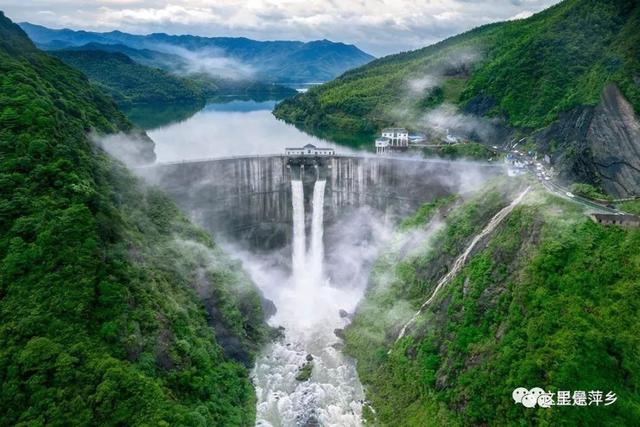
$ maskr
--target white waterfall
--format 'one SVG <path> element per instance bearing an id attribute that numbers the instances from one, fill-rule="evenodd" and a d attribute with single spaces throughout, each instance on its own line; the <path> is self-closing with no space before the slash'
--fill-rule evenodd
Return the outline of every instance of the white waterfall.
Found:
<path id="1" fill-rule="evenodd" d="M 292 194 L 293 235 L 292 252 L 292 268 L 294 281 L 299 282 L 302 280 L 305 273 L 306 261 L 306 247 L 305 224 L 304 193 L 303 184 L 302 180 L 291 180 Z"/>
<path id="2" fill-rule="evenodd" d="M 531 190 L 528 186 L 522 193 L 507 206 L 498 212 L 490 221 L 480 233 L 475 236 L 465 250 L 455 261 L 450 271 L 444 276 L 440 280 L 429 298 L 424 302 L 420 308 L 412 317 L 408 322 L 404 324 L 395 342 L 397 342 L 405 336 L 407 330 L 418 318 L 427 306 L 431 304 L 441 289 L 451 281 L 465 265 L 468 257 L 478 243 L 498 226 L 524 198 L 526 194 Z"/>
<path id="3" fill-rule="evenodd" d="M 332 427 L 360 427 L 364 394 L 356 373 L 355 364 L 339 351 L 340 341 L 334 333 L 335 329 L 344 328 L 350 321 L 338 313 L 342 309 L 352 313 L 363 291 L 363 287 L 354 287 L 344 283 L 339 287 L 332 286 L 323 271 L 324 249 L 323 243 L 324 225 L 323 210 L 326 180 L 315 181 L 312 202 L 312 221 L 309 250 L 306 254 L 304 193 L 302 180 L 293 180 L 291 185 L 293 214 L 292 277 L 277 276 L 277 269 L 268 264 L 251 275 L 259 282 L 266 279 L 279 285 L 268 287 L 265 293 L 276 305 L 277 313 L 270 320 L 271 325 L 284 327 L 284 336 L 268 345 L 257 360 L 252 375 L 257 397 L 257 426 L 263 427 L 317 425 Z M 300 370 L 307 363 L 312 363 L 312 375 L 307 381 L 301 381 L 296 378 Z"/>
<path id="4" fill-rule="evenodd" d="M 309 269 L 311 275 L 311 279 L 317 284 L 321 283 L 323 279 L 323 270 L 324 248 L 323 241 L 324 227 L 323 223 L 324 219 L 324 199 L 326 180 L 319 180 L 314 183 L 313 204 L 312 229 L 311 240 L 311 247 L 309 259 L 310 264 Z"/>

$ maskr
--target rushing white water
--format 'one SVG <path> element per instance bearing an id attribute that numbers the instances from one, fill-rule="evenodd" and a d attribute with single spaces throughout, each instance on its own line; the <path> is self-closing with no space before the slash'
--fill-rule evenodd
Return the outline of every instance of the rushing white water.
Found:
<path id="1" fill-rule="evenodd" d="M 340 351 L 341 340 L 333 333 L 336 328 L 342 328 L 348 324 L 348 319 L 339 315 L 340 309 L 353 312 L 363 290 L 363 286 L 350 286 L 334 287 L 324 276 L 322 267 L 324 255 L 323 242 L 324 227 L 323 212 L 325 181 L 317 181 L 314 185 L 311 246 L 305 262 L 304 210 L 302 182 L 292 181 L 293 224 L 292 275 L 288 278 L 272 264 L 253 260 L 247 264 L 253 277 L 258 278 L 257 282 L 267 281 L 271 284 L 265 288 L 265 295 L 275 303 L 278 311 L 269 324 L 284 327 L 284 336 L 266 347 L 258 358 L 252 376 L 257 396 L 257 426 L 360 426 L 364 395 L 352 360 L 344 356 Z M 313 367 L 312 376 L 306 381 L 300 381 L 296 379 L 301 367 L 312 358 Z"/>
<path id="2" fill-rule="evenodd" d="M 291 184 L 292 192 L 293 237 L 292 250 L 292 267 L 293 277 L 295 281 L 300 281 L 305 272 L 306 266 L 306 247 L 305 224 L 304 194 L 303 183 L 301 180 L 292 180 Z"/>
<path id="3" fill-rule="evenodd" d="M 323 276 L 324 246 L 323 242 L 324 228 L 324 199 L 326 180 L 319 180 L 314 183 L 313 204 L 313 209 L 311 237 L 311 247 L 309 259 L 309 268 L 312 279 L 317 282 L 322 281 Z"/>
<path id="4" fill-rule="evenodd" d="M 528 186 L 524 191 L 507 206 L 498 212 L 490 221 L 479 234 L 475 236 L 465 250 L 455 261 L 450 271 L 444 276 L 440 280 L 429 298 L 424 302 L 420 308 L 402 328 L 396 340 L 396 342 L 404 337 L 408 328 L 414 323 L 427 306 L 429 306 L 442 288 L 446 285 L 455 277 L 465 264 L 469 255 L 475 247 L 481 240 L 495 229 L 511 212 L 522 201 L 526 194 L 531 190 Z"/>

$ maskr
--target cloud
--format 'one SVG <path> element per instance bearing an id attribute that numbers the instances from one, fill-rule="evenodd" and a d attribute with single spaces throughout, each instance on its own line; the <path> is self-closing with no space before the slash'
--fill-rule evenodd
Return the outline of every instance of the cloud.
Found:
<path id="1" fill-rule="evenodd" d="M 151 44 L 148 47 L 154 50 L 179 56 L 183 60 L 183 64 L 177 66 L 179 72 L 186 74 L 207 74 L 214 77 L 221 77 L 227 79 L 247 79 L 254 76 L 255 70 L 250 66 L 235 60 L 225 55 L 225 52 L 219 49 L 211 48 L 192 50 L 186 49 L 178 46 L 165 44 Z"/>
<path id="2" fill-rule="evenodd" d="M 244 36 L 262 40 L 273 39 L 287 39 L 306 40 L 327 38 L 354 44 L 374 54 L 379 55 L 421 47 L 480 25 L 500 20 L 521 18 L 558 2 L 558 0 L 440 0 L 425 1 L 405 0 L 357 0 L 340 2 L 336 0 L 185 0 L 156 1 L 146 0 L 105 0 L 90 2 L 78 0 L 42 0 L 27 2 L 16 0 L 6 0 L 3 8 L 9 17 L 17 21 L 29 21 L 58 28 L 67 26 L 76 29 L 107 31 L 115 29 L 137 33 L 160 32 L 209 36 Z M 41 11 L 50 11 L 54 14 L 37 14 Z"/>
<path id="3" fill-rule="evenodd" d="M 526 10 L 521 12 L 520 12 L 513 16 L 507 19 L 510 20 L 514 20 L 525 19 L 533 15 L 535 13 L 534 12 Z"/>
<path id="4" fill-rule="evenodd" d="M 92 133 L 89 136 L 92 141 L 113 157 L 119 160 L 128 166 L 133 167 L 149 163 L 155 162 L 154 143 L 144 132 L 135 131 L 130 133 L 122 133 L 110 134 L 105 136 Z"/>
<path id="5" fill-rule="evenodd" d="M 460 113 L 455 106 L 448 104 L 443 105 L 426 113 L 423 118 L 423 123 L 424 127 L 440 131 L 445 134 L 451 134 L 458 137 L 469 138 L 478 138 L 483 141 L 487 141 L 491 139 L 495 133 L 495 127 L 489 120 L 472 115 Z"/>

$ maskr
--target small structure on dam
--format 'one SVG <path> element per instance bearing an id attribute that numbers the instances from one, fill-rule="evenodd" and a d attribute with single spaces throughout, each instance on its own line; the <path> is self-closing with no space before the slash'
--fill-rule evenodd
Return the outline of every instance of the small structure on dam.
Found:
<path id="1" fill-rule="evenodd" d="M 290 166 L 294 165 L 297 166 L 325 166 L 327 163 L 327 159 L 335 156 L 335 150 L 331 148 L 319 148 L 312 144 L 308 144 L 303 147 L 297 148 L 285 148 L 285 155 L 287 159 L 287 164 Z"/>
<path id="2" fill-rule="evenodd" d="M 331 148 L 318 148 L 312 144 L 308 144 L 303 147 L 299 148 L 286 148 L 285 153 L 287 157 L 329 157 L 335 155 L 335 150 Z"/>

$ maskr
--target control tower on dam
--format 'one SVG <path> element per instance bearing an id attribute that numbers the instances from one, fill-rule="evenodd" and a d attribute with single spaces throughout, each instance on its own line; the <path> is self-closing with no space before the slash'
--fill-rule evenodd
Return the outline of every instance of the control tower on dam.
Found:
<path id="1" fill-rule="evenodd" d="M 477 182 L 504 170 L 500 167 L 471 163 L 360 156 L 335 156 L 311 157 L 277 155 L 269 156 L 238 157 L 157 165 L 145 169 L 144 173 L 152 182 L 165 190 L 199 224 L 214 233 L 250 240 L 253 245 L 271 249 L 288 243 L 291 238 L 292 204 L 291 197 L 291 180 L 303 180 L 305 211 L 309 213 L 314 183 L 318 180 L 326 180 L 326 189 L 324 201 L 325 223 L 329 224 L 351 209 L 367 206 L 389 216 L 400 216 L 412 213 L 424 203 L 455 192 L 468 180 Z"/>

